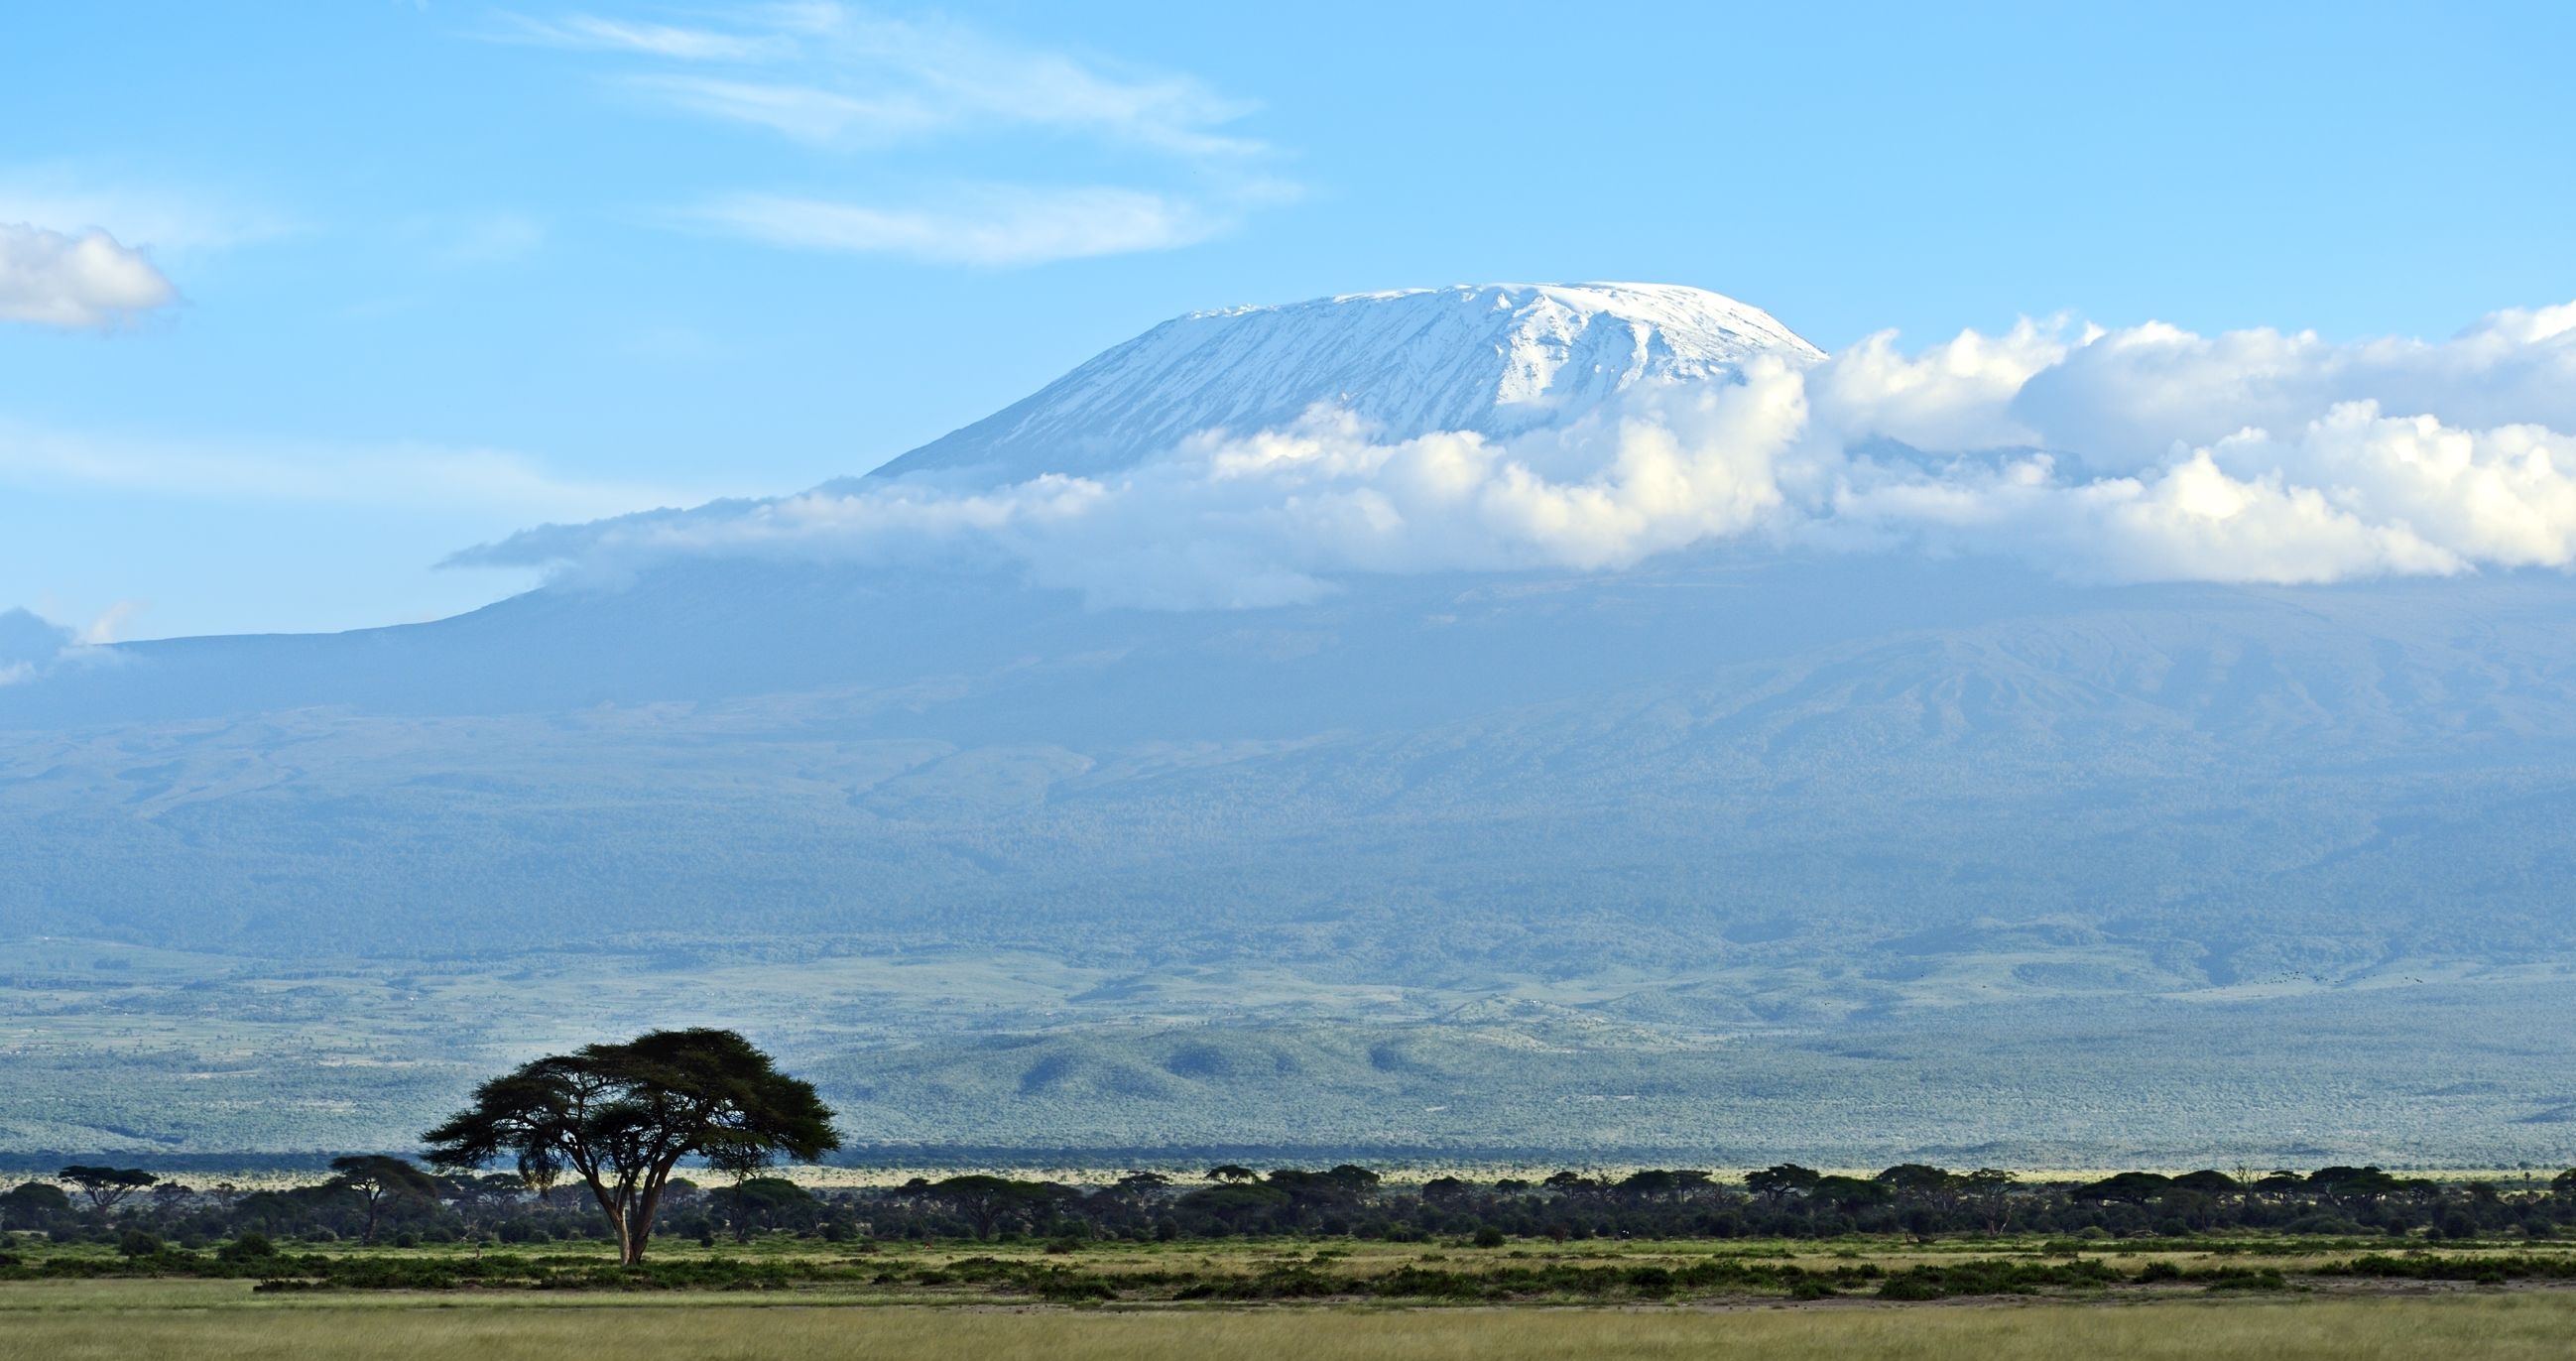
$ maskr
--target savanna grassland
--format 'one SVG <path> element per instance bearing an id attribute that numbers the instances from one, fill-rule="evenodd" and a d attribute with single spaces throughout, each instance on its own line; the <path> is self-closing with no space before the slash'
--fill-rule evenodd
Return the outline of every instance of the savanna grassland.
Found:
<path id="1" fill-rule="evenodd" d="M 2576 1327 L 2576 1300 L 2562 1295 L 2102 1308 L 2074 1305 L 1955 1309 L 1602 1310 L 1304 1310 L 1117 1312 L 764 1308 L 674 1301 L 642 1317 L 590 1307 L 516 1309 L 393 1306 L 266 1309 L 121 1301 L 111 1294 L 42 1313 L 8 1314 L 0 1357 L 71 1361 L 156 1355 L 230 1361 L 254 1358 L 404 1358 L 408 1361 L 549 1361 L 602 1349 L 629 1361 L 974 1357 L 997 1361 L 1164 1361 L 1283 1357 L 1511 1361 L 1527 1358 L 1887 1358 L 2016 1361 L 2081 1357 L 2376 1361 L 2432 1357 L 2561 1358 Z"/>
<path id="2" fill-rule="evenodd" d="M 2350 1241 L 2281 1239 L 2100 1244 L 2008 1239 L 1930 1244 L 1889 1238 L 1835 1242 L 1596 1242 L 1479 1249 L 1455 1243 L 1318 1245 L 1269 1239 L 1167 1244 L 887 1243 L 862 1252 L 783 1240 L 715 1247 L 673 1242 L 642 1268 L 618 1268 L 602 1245 L 549 1245 L 544 1252 L 284 1246 L 232 1275 L 215 1261 L 125 1259 L 92 1246 L 22 1247 L 0 1290 L 0 1358 L 472 1358 L 562 1357 L 603 1349 L 628 1360 L 791 1357 L 1310 1358 L 1731 1357 L 2230 1358 L 2564 1357 L 2576 1327 L 2576 1248 L 2522 1242 L 2385 1250 Z"/>
<path id="3" fill-rule="evenodd" d="M 1808 1299 L 1744 1291 L 1586 1302 L 1555 1295 L 1504 1303 L 1385 1302 L 1347 1295 L 1297 1303 L 1044 1303 L 990 1282 L 835 1284 L 764 1290 L 575 1291 L 511 1288 L 440 1291 L 261 1290 L 259 1281 L 150 1278 L 24 1281 L 0 1285 L 0 1358 L 423 1358 L 427 1361 L 549 1361 L 602 1349 L 632 1361 L 727 1358 L 1324 1358 L 1722 1357 L 2059 1358 L 2071 1356 L 2267 1358 L 2563 1357 L 2576 1328 L 2576 1291 L 2491 1284 L 2307 1277 L 2335 1260 L 2331 1252 L 2283 1258 L 2283 1287 L 2237 1291 L 2189 1279 L 2195 1253 L 2132 1254 L 2115 1284 L 1897 1303 L 1863 1290 Z M 1122 1251 L 1085 1266 L 1109 1278 L 1186 1274 L 1253 1279 L 1289 1260 L 1272 1245 L 1227 1245 L 1184 1252 Z M 1804 1258 L 1820 1276 L 1875 1265 L 1882 1278 L 1965 1257 L 1889 1244 Z M 1344 1284 L 1440 1268 L 1454 1253 L 1379 1251 L 1336 1259 L 1323 1274 Z M 1640 1244 L 1566 1255 L 1578 1266 L 1631 1272 L 1708 1256 L 1681 1245 Z M 914 1277 L 1009 1254 L 928 1251 L 896 1255 Z M 2175 1266 L 2186 1278 L 2136 1283 L 2140 1257 Z"/>

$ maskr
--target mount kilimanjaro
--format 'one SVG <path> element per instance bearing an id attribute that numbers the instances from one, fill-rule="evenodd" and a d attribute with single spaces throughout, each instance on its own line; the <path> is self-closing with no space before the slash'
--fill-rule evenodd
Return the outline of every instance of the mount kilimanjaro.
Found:
<path id="1" fill-rule="evenodd" d="M 877 476 L 966 468 L 1008 474 L 1091 473 L 1127 466 L 1209 430 L 1253 431 L 1287 426 L 1320 401 L 1346 409 L 1400 438 L 1450 430 L 1502 437 L 1583 415 L 1639 383 L 1724 379 L 1757 354 L 1821 360 L 1821 352 L 1758 309 L 1703 290 L 1662 284 L 1455 287 L 1350 295 L 1286 306 L 1239 308 L 1180 317 L 1092 359 L 1025 400 L 887 463 Z"/>
<path id="2" fill-rule="evenodd" d="M 2325 587 L 2082 587 L 2005 565 L 1719 547 L 1669 552 L 1618 570 L 1424 571 L 1349 578 L 1323 599 L 1261 609 L 1108 609 L 986 561 L 880 563 L 767 552 L 670 552 L 583 574 L 455 619 L 340 635 L 187 639 L 83 650 L 0 628 L 0 830 L 0 1026 L 0 1149 L 230 1154 L 389 1146 L 496 1060 L 660 1021 L 746 1024 L 826 1080 L 861 1149 L 1294 1150 L 2050 1161 L 2465 1155 L 2564 1163 L 2576 1120 L 2576 1068 L 2549 1036 L 2570 995 L 2576 593 L 2556 575 Z M 1508 440 L 1594 418 L 1623 395 L 1823 357 L 1762 311 L 1685 287 L 1590 285 L 1425 289 L 1193 315 L 1150 330 L 1012 407 L 816 494 L 1121 476 L 1206 440 L 1338 413 L 1391 440 L 1455 431 Z M 604 534 L 765 512 L 725 505 L 522 535 L 524 559 L 572 561 Z"/>

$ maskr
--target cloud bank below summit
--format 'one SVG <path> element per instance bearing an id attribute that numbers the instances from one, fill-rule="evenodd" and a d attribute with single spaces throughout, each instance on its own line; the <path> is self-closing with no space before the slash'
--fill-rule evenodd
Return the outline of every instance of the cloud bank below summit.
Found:
<path id="1" fill-rule="evenodd" d="M 2493 314 L 2450 340 L 2340 343 L 2260 328 L 2205 337 L 2158 323 L 2119 329 L 2026 322 L 1999 336 L 1974 332 L 1910 353 L 1884 333 L 1815 363 L 1759 357 L 1734 381 L 1646 384 L 1567 424 L 1504 440 L 1450 431 L 1397 438 L 1326 406 L 1279 430 L 1203 432 L 1128 470 L 1083 476 L 1048 473 L 984 486 L 924 475 L 846 482 L 803 495 L 543 528 L 456 556 L 461 565 L 551 565 L 566 581 L 612 583 L 660 562 L 696 555 L 792 557 L 889 565 L 974 563 L 1015 567 L 1033 584 L 1078 590 L 1095 605 L 1178 609 L 1289 604 L 1318 598 L 1363 575 L 1441 571 L 1626 568 L 1658 553 L 1717 543 L 1853 552 L 1999 555 L 2088 584 L 2178 581 L 2296 584 L 2576 564 L 2576 304 Z"/>

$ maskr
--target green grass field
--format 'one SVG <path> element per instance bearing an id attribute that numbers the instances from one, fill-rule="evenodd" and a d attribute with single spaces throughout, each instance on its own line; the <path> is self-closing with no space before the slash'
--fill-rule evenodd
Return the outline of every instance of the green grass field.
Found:
<path id="1" fill-rule="evenodd" d="M 18 1245 L 21 1278 L 0 1281 L 0 1361 L 83 1361 L 87 1358 L 359 1358 L 754 1361 L 765 1358 L 1394 1358 L 1973 1358 L 1978 1361 L 2030 1358 L 2563 1358 L 2576 1351 L 2576 1289 L 2553 1263 L 2576 1252 L 2554 1243 L 2414 1247 L 2401 1253 L 2412 1264 L 2540 1264 L 2543 1273 L 2481 1283 L 2473 1273 L 2361 1276 L 2335 1270 L 2356 1260 L 2354 1245 L 2316 1241 L 2084 1244 L 2080 1259 L 2105 1268 L 2099 1277 L 1919 1303 L 1881 1297 L 1881 1284 L 1909 1271 L 2078 1261 L 2077 1245 L 2026 1238 L 1924 1244 L 1900 1239 L 1702 1243 L 1602 1240 L 1485 1251 L 1451 1245 L 1250 1240 L 1095 1245 L 1067 1255 L 1034 1243 L 889 1243 L 855 1257 L 842 1248 L 781 1235 L 713 1250 L 678 1242 L 656 1256 L 672 1263 L 743 1261 L 858 1268 L 747 1288 L 591 1287 L 504 1283 L 438 1290 L 345 1288 L 259 1289 L 259 1275 L 220 1279 L 148 1274 L 89 1279 L 25 1277 L 46 1263 L 134 1270 L 97 1246 Z M 1649 1295 L 1524 1294 L 1511 1300 L 1371 1298 L 1368 1283 L 1411 1273 L 1510 1271 L 1549 1264 L 1570 1271 L 1672 1270 L 1714 1260 L 1798 1266 L 1811 1273 L 1871 1272 L 1822 1299 L 1796 1297 L 1761 1282 Z M 1334 1281 L 1330 1294 L 1297 1303 L 1176 1298 L 1175 1281 L 1248 1281 L 1285 1271 Z M 1078 1270 L 1117 1286 L 1104 1302 L 1049 1303 L 1031 1294 L 1023 1271 Z M 432 1265 L 474 1255 L 469 1247 L 403 1250 L 338 1245 L 332 1259 Z M 2208 1273 L 2251 1264 L 2286 1272 L 2248 1291 Z M 554 1245 L 556 1263 L 607 1262 L 602 1245 Z"/>
<path id="2" fill-rule="evenodd" d="M 2414 1361 L 2419 1358 L 2565 1358 L 2576 1335 L 2576 1292 L 2546 1291 L 2273 1301 L 2172 1300 L 2133 1304 L 2038 1303 L 1918 1306 L 1843 1304 L 1750 1307 L 1373 1309 L 1344 1307 L 1124 1311 L 1038 1308 L 835 1307 L 795 1301 L 722 1301 L 696 1296 L 465 1300 L 413 1296 L 272 1300 L 252 1296 L 247 1283 L 82 1282 L 0 1288 L 0 1358 L 54 1361 L 164 1357 L 208 1361 L 404 1358 L 408 1361 L 563 1361 L 592 1354 L 627 1361 L 732 1361 L 942 1358 L 1077 1361 L 1423 1358 L 1427 1361 L 1516 1361 L 1520 1358 L 1883 1358 L 2009 1361 L 2096 1358 Z"/>

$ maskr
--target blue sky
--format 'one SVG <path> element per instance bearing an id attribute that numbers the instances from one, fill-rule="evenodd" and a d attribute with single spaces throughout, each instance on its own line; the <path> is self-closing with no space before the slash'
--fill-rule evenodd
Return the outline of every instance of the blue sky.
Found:
<path id="1" fill-rule="evenodd" d="M 2489 311 L 2576 299 L 2576 160 L 2557 82 L 2576 24 L 2563 6 L 2157 6 L 2120 18 L 2072 6 L 1669 6 L 1579 20 L 1563 5 L 510 6 L 315 2 L 17 6 L 0 31 L 0 417 L 0 600 L 115 636 L 348 627 L 451 614 L 526 585 L 509 572 L 432 570 L 448 552 L 539 522 L 806 485 L 865 467 L 996 408 L 1105 346 L 1184 310 L 1371 288 L 1498 279 L 1639 279 L 1699 284 L 1760 304 L 1829 350 L 1892 327 L 1916 344 L 2064 310 L 2099 322 L 2447 335 Z M 90 228 L 114 240 L 60 293 Z"/>

